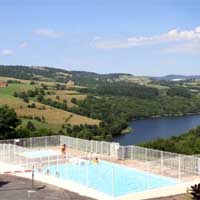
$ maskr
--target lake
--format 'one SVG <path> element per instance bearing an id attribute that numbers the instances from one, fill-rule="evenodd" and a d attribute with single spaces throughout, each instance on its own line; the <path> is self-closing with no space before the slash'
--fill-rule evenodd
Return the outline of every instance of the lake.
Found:
<path id="1" fill-rule="evenodd" d="M 147 119 L 132 121 L 128 125 L 134 129 L 134 130 L 130 133 L 119 136 L 113 139 L 114 142 L 118 142 L 122 145 L 127 145 L 138 144 L 142 142 L 149 141 L 153 140 L 159 137 L 162 138 L 168 138 L 172 136 L 176 136 L 180 135 L 197 126 L 200 125 L 200 115 L 192 115 L 194 116 L 174 117 L 167 117 L 151 119 Z"/>

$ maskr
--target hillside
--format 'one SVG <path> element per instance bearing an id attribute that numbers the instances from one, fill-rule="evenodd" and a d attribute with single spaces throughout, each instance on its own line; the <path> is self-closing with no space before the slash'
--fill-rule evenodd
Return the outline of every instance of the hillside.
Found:
<path id="1" fill-rule="evenodd" d="M 178 153 L 183 154 L 193 155 L 196 154 L 200 154 L 200 131 L 200 126 L 191 130 L 186 133 L 179 136 L 173 136 L 167 139 L 157 139 L 153 141 L 148 142 L 141 144 L 141 146 L 165 151 Z"/>
<path id="2" fill-rule="evenodd" d="M 28 128 L 33 136 L 52 134 L 48 130 L 41 133 L 40 129 L 49 129 L 55 133 L 59 134 L 63 134 L 75 137 L 99 140 L 110 140 L 114 137 L 124 133 L 124 130 L 128 130 L 128 122 L 133 119 L 139 119 L 166 116 L 182 116 L 190 114 L 200 114 L 200 83 L 192 80 L 183 82 L 155 81 L 150 80 L 148 77 L 136 76 L 129 74 L 99 74 L 91 72 L 71 71 L 46 67 L 0 66 L 0 81 L 6 81 L 9 87 L 0 88 L 0 105 L 7 105 L 15 110 L 18 116 L 22 119 L 22 123 L 18 128 Z M 27 130 L 20 132 L 27 133 Z"/>
<path id="3" fill-rule="evenodd" d="M 94 125 L 98 125 L 100 121 L 66 111 L 47 105 L 45 105 L 39 102 L 34 98 L 30 98 L 29 102 L 24 102 L 24 100 L 13 96 L 14 92 L 25 92 L 33 90 L 36 88 L 41 88 L 41 86 L 44 82 L 43 82 L 35 81 L 33 86 L 30 81 L 17 79 L 12 79 L 12 81 L 18 81 L 16 82 L 8 84 L 8 86 L 4 88 L 0 88 L 0 105 L 7 105 L 15 110 L 17 114 L 22 120 L 24 125 L 27 125 L 23 122 L 29 120 L 33 121 L 36 126 L 50 128 L 57 131 L 60 130 L 63 124 L 78 125 L 83 124 Z M 56 90 L 55 95 L 47 95 L 46 97 L 52 96 L 53 97 L 62 94 L 64 100 L 64 96 L 66 96 L 67 101 L 72 104 L 71 101 L 72 98 L 77 97 L 76 99 L 83 98 L 83 95 L 79 95 L 76 91 L 76 94 L 70 94 L 71 91 L 67 92 L 67 90 Z M 56 84 L 55 82 L 45 82 L 46 86 L 51 87 Z M 0 77 L 0 81 L 11 80 L 8 78 Z M 34 108 L 29 107 L 32 103 L 36 104 Z M 34 119 L 44 119 L 44 122 L 40 121 Z M 46 91 L 47 93 L 48 89 L 47 87 Z M 53 91 L 51 88 L 51 93 Z"/>
<path id="4" fill-rule="evenodd" d="M 117 73 L 111 74 L 100 74 L 92 72 L 76 71 L 69 71 L 61 69 L 56 68 L 44 67 L 39 67 L 31 66 L 33 67 L 25 66 L 18 66 L 0 65 L 0 76 L 3 77 L 10 77 L 19 79 L 30 80 L 44 81 L 48 81 L 52 82 L 53 81 L 66 83 L 70 80 L 74 81 L 77 83 L 75 84 L 84 85 L 91 84 L 95 83 L 99 81 L 105 82 L 106 81 L 112 81 L 117 80 L 122 76 L 126 75 L 127 76 L 133 76 L 130 74 Z"/>

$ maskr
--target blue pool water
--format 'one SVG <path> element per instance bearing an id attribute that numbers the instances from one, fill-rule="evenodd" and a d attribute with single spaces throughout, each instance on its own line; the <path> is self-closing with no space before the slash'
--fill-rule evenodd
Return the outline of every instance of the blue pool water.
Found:
<path id="1" fill-rule="evenodd" d="M 46 157 L 51 156 L 58 155 L 58 152 L 51 150 L 38 150 L 34 151 L 26 152 L 22 153 L 22 155 L 29 158 L 33 158 Z"/>
<path id="2" fill-rule="evenodd" d="M 71 180 L 88 187 L 96 190 L 103 193 L 117 197 L 120 196 L 132 193 L 146 191 L 144 190 L 155 189 L 161 187 L 173 185 L 177 183 L 176 179 L 172 179 L 156 175 L 154 175 L 128 167 L 104 161 L 101 160 L 99 164 L 87 163 L 70 163 L 55 165 L 43 168 L 44 174 L 48 168 L 50 175 L 56 176 L 56 172 L 59 172 L 59 178 L 66 180 Z"/>

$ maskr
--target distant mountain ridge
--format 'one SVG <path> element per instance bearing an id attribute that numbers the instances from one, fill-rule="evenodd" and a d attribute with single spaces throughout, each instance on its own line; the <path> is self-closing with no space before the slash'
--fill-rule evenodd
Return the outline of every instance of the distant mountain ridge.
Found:
<path id="1" fill-rule="evenodd" d="M 129 80 L 129 78 L 138 79 L 144 79 L 144 78 L 158 81 L 163 80 L 168 81 L 179 80 L 200 79 L 200 75 L 184 75 L 172 74 L 164 76 L 160 76 L 156 77 L 152 76 L 135 76 L 129 73 L 115 73 L 101 74 L 93 72 L 82 71 L 78 71 L 72 70 L 73 71 L 57 68 L 45 67 L 37 66 L 33 66 L 11 65 L 0 65 L 0 76 L 6 77 L 10 77 L 14 78 L 32 80 L 42 80 L 49 81 L 66 82 L 70 80 L 75 81 L 79 84 L 84 84 L 86 83 L 95 84 L 95 81 L 107 81 L 126 80 L 124 79 Z"/>
<path id="2" fill-rule="evenodd" d="M 164 76 L 156 77 L 149 77 L 152 78 L 154 80 L 163 80 L 167 81 L 178 80 L 185 80 L 196 79 L 200 79 L 200 75 L 180 75 L 173 74 Z"/>
<path id="3" fill-rule="evenodd" d="M 71 71 L 63 69 L 46 67 L 34 66 L 30 66 L 10 65 L 0 65 L 0 76 L 6 77 L 10 77 L 14 78 L 32 80 L 39 80 L 63 82 L 67 82 L 70 80 L 75 81 L 78 83 L 92 83 L 96 81 L 114 80 L 119 78 L 124 75 L 129 76 L 133 76 L 133 75 L 125 73 L 119 73 L 99 74 L 94 72 L 78 71 Z"/>

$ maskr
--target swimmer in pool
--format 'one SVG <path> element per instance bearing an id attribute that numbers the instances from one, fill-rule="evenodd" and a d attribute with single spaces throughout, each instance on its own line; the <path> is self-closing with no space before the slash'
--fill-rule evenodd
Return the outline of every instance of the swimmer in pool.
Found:
<path id="1" fill-rule="evenodd" d="M 93 161 L 94 164 L 98 164 L 99 163 L 99 159 L 96 157 Z"/>

